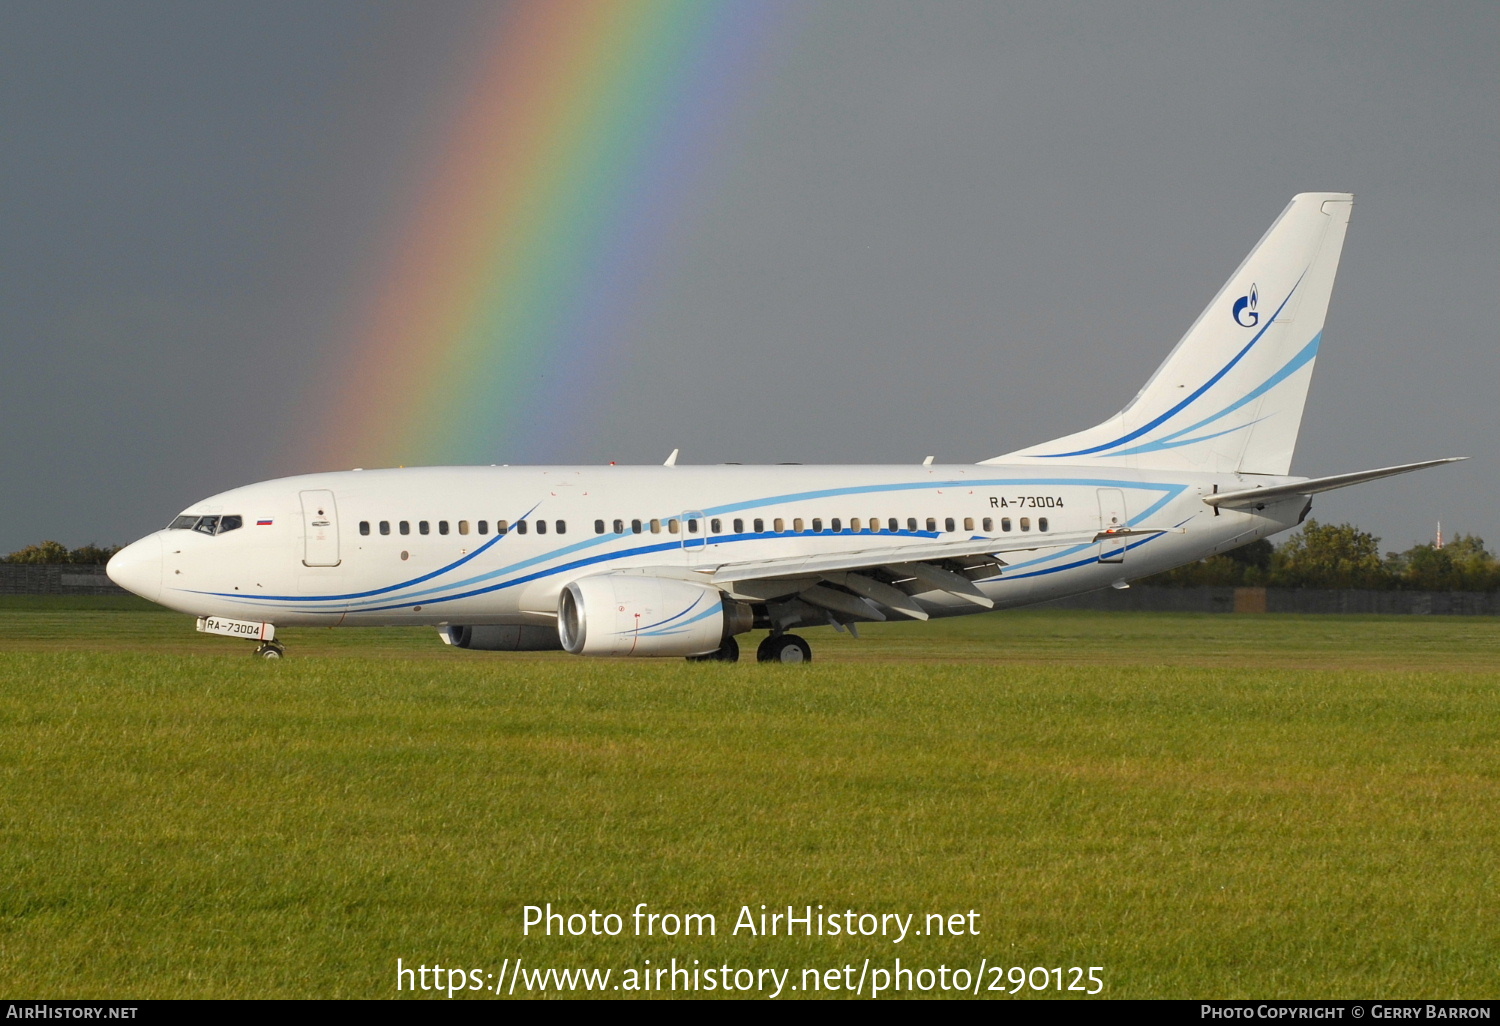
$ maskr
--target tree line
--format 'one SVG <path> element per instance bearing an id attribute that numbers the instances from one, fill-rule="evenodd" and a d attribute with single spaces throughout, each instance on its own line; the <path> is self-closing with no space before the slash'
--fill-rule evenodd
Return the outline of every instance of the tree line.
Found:
<path id="1" fill-rule="evenodd" d="M 1401 552 L 1380 552 L 1380 539 L 1349 524 L 1327 525 L 1310 518 L 1299 531 L 1277 547 L 1264 538 L 1235 550 L 1140 580 L 1143 585 L 1180 586 L 1251 586 L 1338 589 L 1396 589 L 1430 591 L 1490 591 L 1500 589 L 1500 563 L 1478 536 L 1460 534 L 1440 549 L 1434 543 L 1421 544 Z M 0 558 L 3 563 L 103 565 L 119 548 L 90 544 L 71 550 L 56 541 L 43 541 Z"/>
<path id="2" fill-rule="evenodd" d="M 1254 586 L 1295 588 L 1448 591 L 1490 591 L 1500 589 L 1500 563 L 1478 536 L 1460 534 L 1440 548 L 1434 543 L 1419 544 L 1403 552 L 1381 552 L 1380 539 L 1349 524 L 1323 524 L 1310 518 L 1301 530 L 1276 547 L 1264 538 L 1235 550 L 1140 580 L 1139 584 L 1174 586 Z"/>
<path id="3" fill-rule="evenodd" d="M 36 545 L 31 545 L 0 558 L 0 563 L 23 564 L 74 564 L 101 565 L 106 563 L 122 546 L 101 547 L 92 543 L 72 550 L 58 542 L 48 540 Z"/>

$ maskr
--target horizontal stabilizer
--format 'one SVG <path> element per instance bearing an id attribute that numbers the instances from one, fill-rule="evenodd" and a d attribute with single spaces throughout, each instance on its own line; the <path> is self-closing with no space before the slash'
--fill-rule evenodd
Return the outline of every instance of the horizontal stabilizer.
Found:
<path id="1" fill-rule="evenodd" d="M 1235 491 L 1205 496 L 1203 501 L 1212 506 L 1230 508 L 1247 508 L 1258 507 L 1288 497 L 1316 494 L 1425 468 L 1465 460 L 1470 457 L 1455 457 L 1313 479 L 1295 483 Z"/>

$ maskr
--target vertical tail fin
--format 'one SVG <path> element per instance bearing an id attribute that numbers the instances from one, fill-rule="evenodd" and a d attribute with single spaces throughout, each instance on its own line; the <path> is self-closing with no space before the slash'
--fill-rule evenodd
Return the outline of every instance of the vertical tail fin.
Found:
<path id="1" fill-rule="evenodd" d="M 989 463 L 1083 464 L 1277 475 L 1288 474 L 1352 205 L 1352 194 L 1307 193 L 1296 196 L 1130 404 L 1109 420 L 1081 432 L 985 461 Z"/>

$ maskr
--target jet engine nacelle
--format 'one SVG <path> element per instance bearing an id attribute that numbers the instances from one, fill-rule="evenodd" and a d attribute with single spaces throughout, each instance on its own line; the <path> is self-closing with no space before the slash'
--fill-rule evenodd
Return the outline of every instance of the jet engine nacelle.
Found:
<path id="1" fill-rule="evenodd" d="M 528 625 L 482 625 L 478 626 L 456 626 L 440 628 L 440 632 L 448 643 L 460 648 L 487 651 L 539 651 L 558 650 L 562 648 L 557 632 L 552 627 Z"/>
<path id="2" fill-rule="evenodd" d="M 572 654 L 611 656 L 690 656 L 714 652 L 731 635 L 750 630 L 754 619 L 750 606 L 726 598 L 717 588 L 696 582 L 626 573 L 612 573 L 583 578 L 569 583 L 560 594 L 557 631 L 563 647 Z"/>

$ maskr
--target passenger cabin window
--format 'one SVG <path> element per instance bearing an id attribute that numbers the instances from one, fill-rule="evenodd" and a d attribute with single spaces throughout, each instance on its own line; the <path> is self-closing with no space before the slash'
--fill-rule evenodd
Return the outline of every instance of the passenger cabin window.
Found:
<path id="1" fill-rule="evenodd" d="M 857 533 L 861 530 L 861 522 L 860 518 L 851 518 L 850 525 L 850 529 L 852 532 Z M 834 524 L 838 524 L 836 520 Z"/>
<path id="2" fill-rule="evenodd" d="M 823 528 L 823 522 L 821 518 L 813 518 L 812 522 L 812 529 L 813 533 L 821 533 Z"/>
<path id="3" fill-rule="evenodd" d="M 1003 532 L 1010 532 L 1012 529 L 1012 522 L 1010 518 L 1006 517 L 1001 519 L 1001 528 Z"/>
<path id="4" fill-rule="evenodd" d="M 642 521 L 637 519 L 631 521 L 632 532 L 638 535 L 642 533 L 643 528 Z"/>
<path id="5" fill-rule="evenodd" d="M 718 534 L 722 533 L 721 521 L 717 518 L 715 518 L 710 520 L 710 532 L 714 534 Z"/>
<path id="6" fill-rule="evenodd" d="M 686 522 L 688 533 L 693 534 L 699 533 L 699 523 L 697 519 L 688 519 Z"/>
<path id="7" fill-rule="evenodd" d="M 419 535 L 428 535 L 430 532 L 429 522 L 425 521 L 419 521 L 418 526 Z"/>
<path id="8" fill-rule="evenodd" d="M 565 520 L 559 520 L 555 522 L 555 532 L 560 535 L 566 534 L 567 526 Z"/>
<path id="9" fill-rule="evenodd" d="M 785 529 L 785 523 L 783 518 L 775 518 L 773 522 L 773 529 L 775 533 L 783 533 Z"/>
<path id="10" fill-rule="evenodd" d="M 908 518 L 907 523 L 907 530 L 914 532 L 918 530 L 918 522 L 916 518 Z"/>
<path id="11" fill-rule="evenodd" d="M 438 522 L 438 531 L 440 535 L 447 535 L 449 532 L 449 523 L 445 520 Z"/>
<path id="12" fill-rule="evenodd" d="M 732 529 L 734 534 L 740 534 L 744 532 L 744 521 L 740 518 L 735 518 L 732 523 Z"/>
<path id="13" fill-rule="evenodd" d="M 504 520 L 496 520 L 496 535 L 504 535 L 508 533 L 509 527 L 508 522 Z"/>
<path id="14" fill-rule="evenodd" d="M 526 534 L 528 530 L 528 522 L 524 520 L 517 522 L 514 526 L 515 532 L 522 535 Z"/>
<path id="15" fill-rule="evenodd" d="M 596 535 L 601 535 L 605 533 L 605 522 L 602 520 L 596 520 L 594 523 L 595 531 Z"/>
<path id="16" fill-rule="evenodd" d="M 963 522 L 965 531 L 970 531 L 974 530 L 974 521 L 972 517 L 966 517 Z"/>
<path id="17" fill-rule="evenodd" d="M 617 519 L 613 521 L 613 533 L 619 535 L 624 533 L 624 521 Z"/>
<path id="18" fill-rule="evenodd" d="M 931 532 L 936 532 L 936 520 L 933 518 L 926 518 L 926 531 Z"/>
<path id="19" fill-rule="evenodd" d="M 458 534 L 463 535 L 469 535 L 470 526 L 469 522 L 465 520 L 460 520 L 457 525 Z"/>
<path id="20" fill-rule="evenodd" d="M 672 518 L 668 520 L 667 525 L 669 533 L 674 534 L 679 533 L 679 520 Z"/>
<path id="21" fill-rule="evenodd" d="M 794 518 L 793 523 L 793 529 L 794 533 L 802 533 L 804 530 L 804 521 L 800 518 Z"/>
<path id="22" fill-rule="evenodd" d="M 536 523 L 536 531 L 539 535 L 543 535 L 547 533 L 547 522 L 544 520 L 538 520 Z"/>
<path id="23" fill-rule="evenodd" d="M 1038 519 L 1038 527 L 1039 531 L 1046 532 L 1048 529 L 1048 519 L 1044 517 Z"/>
<path id="24" fill-rule="evenodd" d="M 982 522 L 982 529 L 986 532 L 993 532 L 993 518 L 985 517 Z"/>
<path id="25" fill-rule="evenodd" d="M 359 524 L 359 533 L 363 536 L 368 536 L 371 532 L 371 526 L 369 521 L 361 521 Z"/>
<path id="26" fill-rule="evenodd" d="M 945 518 L 944 524 L 945 524 L 944 530 L 947 532 L 952 532 L 956 530 L 954 518 Z"/>
<path id="27" fill-rule="evenodd" d="M 389 521 L 379 521 L 379 533 L 383 536 L 388 536 L 391 532 L 391 526 Z"/>
<path id="28" fill-rule="evenodd" d="M 661 523 L 659 519 L 652 519 L 650 522 L 650 533 L 657 534 L 661 533 Z"/>
<path id="29" fill-rule="evenodd" d="M 758 518 L 753 520 L 753 528 L 755 534 L 764 533 L 764 521 Z"/>
<path id="30" fill-rule="evenodd" d="M 399 535 L 410 535 L 410 523 L 404 520 L 399 522 Z"/>
<path id="31" fill-rule="evenodd" d="M 484 520 L 479 520 L 476 525 L 478 534 L 484 536 L 488 534 L 488 521 Z"/>
<path id="32" fill-rule="evenodd" d="M 1024 532 L 1030 530 L 1030 519 L 1027 517 L 1021 517 L 1019 520 L 1020 530 Z"/>

